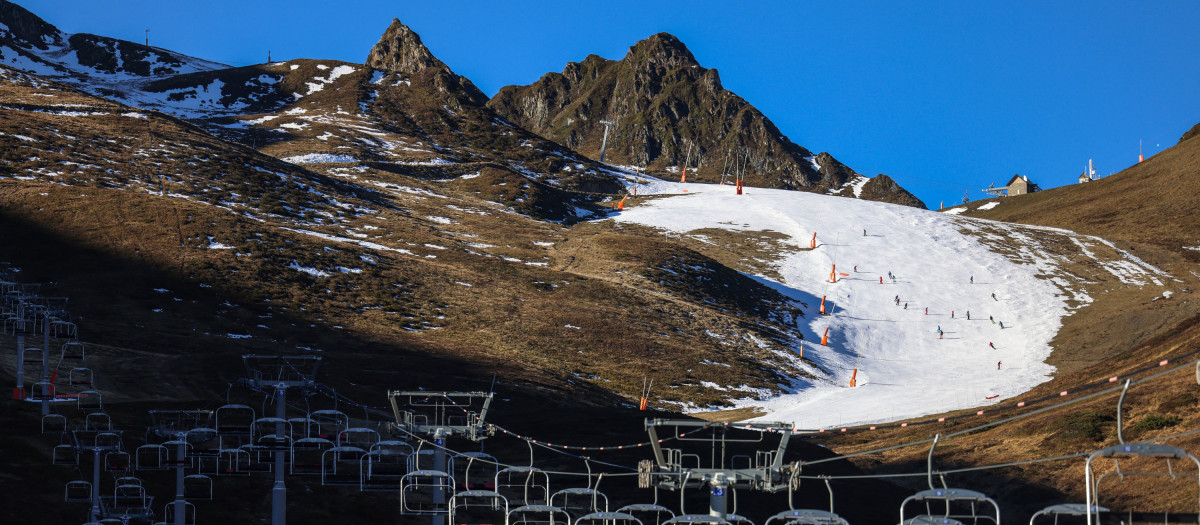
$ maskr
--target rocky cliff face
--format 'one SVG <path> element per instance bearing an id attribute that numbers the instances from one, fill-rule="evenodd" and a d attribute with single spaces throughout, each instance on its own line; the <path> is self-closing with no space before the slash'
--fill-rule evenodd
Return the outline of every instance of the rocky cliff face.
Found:
<path id="1" fill-rule="evenodd" d="M 863 186 L 858 197 L 863 199 L 893 203 L 922 208 L 927 208 L 926 204 L 918 198 L 900 186 L 892 179 L 886 175 L 879 174 L 867 181 Z"/>
<path id="2" fill-rule="evenodd" d="M 750 185 L 824 192 L 836 192 L 859 175 L 826 153 L 818 155 L 788 140 L 766 116 L 733 92 L 724 89 L 717 70 L 702 67 L 682 42 L 668 33 L 659 33 L 633 45 L 621 61 L 612 61 L 592 54 L 581 62 L 568 63 L 561 73 L 549 73 L 530 86 L 504 86 L 487 105 L 513 122 L 594 158 L 598 159 L 605 131 L 602 120 L 616 123 L 609 132 L 605 161 L 646 166 L 650 172 L 663 172 L 688 166 L 688 181 L 716 182 L 733 172 L 735 164 L 744 165 L 745 181 Z"/>
<path id="3" fill-rule="evenodd" d="M 456 74 L 445 64 L 434 56 L 422 42 L 419 35 L 403 24 L 397 18 L 393 20 L 378 42 L 369 53 L 366 63 L 368 67 L 393 74 L 410 82 L 416 82 L 444 96 L 451 107 L 457 110 L 470 106 L 483 106 L 489 99 L 468 79 Z"/>

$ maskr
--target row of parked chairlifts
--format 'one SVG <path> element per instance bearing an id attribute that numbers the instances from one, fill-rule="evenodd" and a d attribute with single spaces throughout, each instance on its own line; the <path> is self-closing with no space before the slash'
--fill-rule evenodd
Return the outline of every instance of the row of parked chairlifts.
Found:
<path id="1" fill-rule="evenodd" d="M 754 525 L 750 520 L 732 513 L 723 518 L 698 514 L 677 514 L 659 503 L 633 504 L 610 510 L 608 498 L 593 485 L 551 490 L 550 473 L 532 466 L 503 466 L 496 458 L 481 452 L 451 453 L 443 470 L 436 469 L 434 449 L 423 440 L 414 444 L 365 426 L 354 426 L 350 416 L 338 410 L 317 410 L 295 418 L 259 417 L 252 406 L 228 403 L 213 410 L 152 410 L 144 444 L 127 451 L 123 431 L 115 429 L 111 418 L 104 412 L 101 393 L 92 389 L 68 396 L 54 395 L 58 407 L 67 398 L 80 417 L 73 429 L 65 414 L 53 413 L 42 417 L 42 433 L 60 436 L 61 443 L 53 448 L 52 463 L 66 467 L 81 467 L 81 459 L 89 456 L 112 478 L 112 493 L 98 497 L 102 510 L 98 524 L 127 523 L 131 520 L 154 521 L 153 499 L 135 473 L 183 468 L 184 523 L 196 524 L 194 501 L 213 499 L 214 478 L 273 472 L 276 456 L 282 453 L 287 475 L 317 478 L 322 485 L 354 487 L 361 491 L 399 493 L 401 514 L 447 517 L 453 524 L 562 525 L 661 525 L 691 523 L 722 525 Z M 88 354 L 64 308 L 66 299 L 39 300 L 36 286 L 16 284 L 13 273 L 0 263 L 0 291 L 5 299 L 1 315 L 6 333 L 49 329 L 61 343 L 59 364 L 82 363 Z M 942 487 L 919 492 L 903 501 L 900 513 L 901 525 L 1001 523 L 997 502 L 977 491 Z M 1066 504 L 1050 506 L 1031 517 L 1031 523 L 1068 516 L 1089 516 L 1108 511 L 1097 505 L 1100 476 L 1092 480 L 1092 458 L 1143 455 L 1197 461 L 1193 455 L 1165 445 L 1123 445 L 1095 453 L 1088 463 L 1090 505 Z M 763 525 L 848 524 L 831 510 L 791 509 L 770 516 Z M 95 503 L 99 486 L 83 479 L 66 484 L 64 495 L 66 502 Z M 75 366 L 68 372 L 68 384 L 89 388 L 93 382 L 90 368 Z M 176 504 L 165 504 L 160 524 L 175 523 Z M 447 501 L 435 503 L 434 493 L 449 494 Z"/>

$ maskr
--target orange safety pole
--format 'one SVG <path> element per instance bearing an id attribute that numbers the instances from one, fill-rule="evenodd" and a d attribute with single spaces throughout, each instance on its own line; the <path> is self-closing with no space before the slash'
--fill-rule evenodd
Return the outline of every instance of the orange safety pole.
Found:
<path id="1" fill-rule="evenodd" d="M 648 399 L 644 397 L 642 397 L 640 401 L 639 408 L 640 411 L 644 411 L 647 410 L 648 404 Z"/>
<path id="2" fill-rule="evenodd" d="M 826 300 L 826 296 L 823 296 L 822 299 L 819 311 L 820 314 L 824 315 L 826 312 L 825 304 Z"/>
<path id="3" fill-rule="evenodd" d="M 685 184 L 686 180 L 686 176 L 687 166 L 685 165 L 683 169 L 683 170 L 680 182 Z"/>
<path id="4" fill-rule="evenodd" d="M 800 358 L 803 359 L 804 357 L 804 345 L 803 340 L 801 340 L 800 345 Z"/>
<path id="5" fill-rule="evenodd" d="M 832 267 L 830 277 L 830 281 L 836 283 L 836 264 L 833 264 Z"/>
<path id="6" fill-rule="evenodd" d="M 815 249 L 817 232 L 814 232 L 812 239 L 810 242 L 810 247 L 811 249 Z"/>
<path id="7" fill-rule="evenodd" d="M 856 367 L 853 371 L 852 376 L 849 383 L 849 387 L 854 388 L 852 387 L 856 387 L 856 381 L 857 369 Z"/>
<path id="8" fill-rule="evenodd" d="M 736 194 L 738 195 L 742 195 L 743 193 L 743 186 L 742 182 L 738 179 L 736 190 Z"/>
<path id="9" fill-rule="evenodd" d="M 828 341 L 828 337 L 829 327 L 827 327 L 822 337 L 822 341 L 821 342 L 822 346 L 827 346 Z"/>
<path id="10" fill-rule="evenodd" d="M 624 203 L 627 197 L 628 196 L 623 196 L 623 197 L 619 203 L 618 202 L 617 209 L 619 210 L 623 210 L 624 208 Z"/>

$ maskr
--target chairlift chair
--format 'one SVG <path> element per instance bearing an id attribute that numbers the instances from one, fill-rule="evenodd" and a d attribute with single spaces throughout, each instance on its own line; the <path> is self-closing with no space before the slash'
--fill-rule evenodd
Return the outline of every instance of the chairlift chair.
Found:
<path id="1" fill-rule="evenodd" d="M 135 470 L 165 470 L 169 468 L 169 452 L 166 446 L 156 444 L 146 444 L 138 447 L 135 451 Z"/>
<path id="2" fill-rule="evenodd" d="M 499 463 L 495 457 L 482 452 L 463 452 L 455 455 L 453 473 L 459 488 L 465 490 L 495 490 L 495 477 L 499 470 Z"/>
<path id="3" fill-rule="evenodd" d="M 616 512 L 596 512 L 584 515 L 575 520 L 575 525 L 644 525 L 639 519 L 632 515 Z"/>
<path id="4" fill-rule="evenodd" d="M 227 404 L 215 409 L 215 427 L 217 431 L 219 443 L 219 449 L 226 449 L 237 448 L 251 441 L 252 427 L 257 418 L 253 408 L 245 405 L 237 404 Z"/>
<path id="5" fill-rule="evenodd" d="M 1069 503 L 1048 506 L 1040 510 L 1032 516 L 1029 523 L 1033 525 L 1037 522 L 1039 517 L 1045 516 L 1049 516 L 1053 518 L 1053 523 L 1057 525 L 1059 521 L 1059 516 L 1070 516 L 1083 517 L 1087 515 L 1089 511 L 1087 504 Z M 1097 513 L 1109 512 L 1109 508 L 1099 507 L 1093 510 Z"/>
<path id="6" fill-rule="evenodd" d="M 335 440 L 338 434 L 349 426 L 349 417 L 343 412 L 336 410 L 318 410 L 310 413 L 309 417 L 315 424 L 316 429 L 313 433 L 313 437 Z"/>
<path id="7" fill-rule="evenodd" d="M 451 473 L 456 472 L 454 455 L 447 454 L 445 458 L 446 464 L 444 467 L 436 464 L 436 451 L 432 449 L 418 449 L 408 456 L 408 468 L 410 471 L 423 470 L 441 470 L 445 467 L 445 471 Z"/>
<path id="8" fill-rule="evenodd" d="M 288 421 L 291 434 L 291 440 L 295 440 L 312 437 L 316 437 L 315 433 L 316 427 L 316 422 L 308 416 L 303 417 L 289 418 Z"/>
<path id="9" fill-rule="evenodd" d="M 213 482 L 212 478 L 206 475 L 198 474 L 191 474 L 184 477 L 184 498 L 188 500 L 209 500 L 213 499 Z"/>
<path id="10" fill-rule="evenodd" d="M 53 383 L 46 381 L 40 381 L 35 383 L 34 383 L 30 391 L 29 399 L 36 401 L 53 401 L 56 399 L 55 394 L 55 386 Z"/>
<path id="11" fill-rule="evenodd" d="M 183 520 L 184 525 L 196 525 L 196 512 L 195 505 L 190 502 L 184 501 L 183 506 L 184 517 Z M 165 505 L 163 513 L 164 517 L 163 525 L 172 525 L 176 523 L 175 517 L 177 502 L 169 502 Z"/>
<path id="12" fill-rule="evenodd" d="M 299 439 L 292 443 L 290 469 L 290 474 L 301 475 L 320 475 L 322 471 L 324 452 L 335 446 L 333 442 L 324 438 L 314 437 Z"/>
<path id="13" fill-rule="evenodd" d="M 564 510 L 560 508 L 548 505 L 525 505 L 514 509 L 509 512 L 508 521 L 508 525 L 556 525 L 560 524 L 571 525 L 572 523 L 570 515 Z"/>
<path id="14" fill-rule="evenodd" d="M 361 480 L 361 465 L 360 460 L 366 451 L 358 447 L 346 446 L 335 446 L 326 450 L 322 453 L 321 468 L 321 485 L 359 485 Z"/>
<path id="15" fill-rule="evenodd" d="M 93 385 L 93 373 L 90 368 L 82 367 L 74 367 L 69 372 L 69 381 L 71 385 Z"/>
<path id="16" fill-rule="evenodd" d="M 103 410 L 102 396 L 100 392 L 93 390 L 87 390 L 79 393 L 76 399 L 76 406 L 78 410 L 86 414 L 91 412 Z"/>
<path id="17" fill-rule="evenodd" d="M 367 450 L 371 449 L 374 445 L 380 441 L 380 433 L 374 429 L 359 427 L 345 429 L 337 433 L 337 445 L 355 447 Z"/>
<path id="18" fill-rule="evenodd" d="M 587 514 L 608 512 L 608 499 L 606 495 L 592 488 L 567 488 L 559 490 L 552 494 L 550 501 L 550 505 L 564 510 L 575 519 Z"/>
<path id="19" fill-rule="evenodd" d="M 111 418 L 106 412 L 92 412 L 85 415 L 84 426 L 85 430 L 90 430 L 103 431 L 112 430 L 112 423 Z"/>
<path id="20" fill-rule="evenodd" d="M 104 470 L 108 471 L 118 476 L 124 475 L 130 471 L 132 464 L 130 454 L 123 451 L 112 451 L 104 455 Z"/>
<path id="21" fill-rule="evenodd" d="M 68 481 L 65 487 L 64 502 L 92 502 L 92 486 L 90 482 L 81 480 Z"/>
<path id="22" fill-rule="evenodd" d="M 115 486 L 129 485 L 144 486 L 143 480 L 135 476 L 127 476 L 125 477 L 120 477 L 115 480 L 114 485 Z"/>
<path id="23" fill-rule="evenodd" d="M 62 444 L 55 446 L 52 450 L 52 464 L 59 466 L 68 466 L 73 467 L 78 466 L 78 453 L 74 445 L 70 444 Z"/>
<path id="24" fill-rule="evenodd" d="M 495 480 L 495 490 L 505 496 L 511 504 L 520 506 L 537 505 L 548 505 L 550 498 L 549 475 L 544 471 L 535 467 L 507 467 L 497 472 Z"/>
<path id="25" fill-rule="evenodd" d="M 416 470 L 408 473 L 401 478 L 401 515 L 449 515 L 450 509 L 448 502 L 437 502 L 435 496 L 439 493 L 448 499 L 453 494 L 454 480 L 448 472 L 433 470 Z"/>
<path id="26" fill-rule="evenodd" d="M 902 502 L 900 510 L 901 524 L 907 525 L 914 519 L 952 520 L 949 523 L 959 523 L 953 520 L 967 520 L 974 524 L 984 521 L 998 525 L 1001 519 L 998 505 L 994 500 L 979 492 L 966 489 L 948 488 L 922 490 Z M 924 503 L 925 513 L 910 518 L 906 518 L 909 503 Z M 990 505 L 993 512 L 981 513 L 976 506 L 984 504 Z M 940 502 L 944 512 L 935 512 L 932 504 Z M 942 523 L 942 521 L 916 521 L 912 523 Z M 967 504 L 965 508 L 962 504 Z"/>
<path id="27" fill-rule="evenodd" d="M 67 432 L 67 418 L 62 414 L 48 414 L 41 417 L 41 434 L 62 434 Z"/>
<path id="28" fill-rule="evenodd" d="M 40 364 L 42 361 L 42 349 L 39 347 L 24 347 L 24 363 L 28 365 L 31 364 Z"/>
<path id="29" fill-rule="evenodd" d="M 223 448 L 217 451 L 217 476 L 250 476 L 250 472 L 257 471 L 269 472 L 271 461 L 253 461 L 257 458 L 256 445 L 243 445 L 237 448 Z M 259 466 L 264 464 L 267 466 Z"/>
<path id="30" fill-rule="evenodd" d="M 83 343 L 76 341 L 68 341 L 62 345 L 61 349 L 60 358 L 61 361 L 73 360 L 84 361 L 86 358 L 86 348 Z"/>
<path id="31" fill-rule="evenodd" d="M 1147 443 L 1122 443 L 1098 450 L 1089 455 L 1085 464 L 1085 493 L 1088 525 L 1099 522 L 1099 492 L 1101 480 L 1110 475 L 1118 476 L 1122 480 L 1129 476 L 1163 476 L 1175 479 L 1179 476 L 1174 470 L 1171 460 L 1179 460 L 1190 459 L 1198 469 L 1196 474 L 1198 497 L 1200 501 L 1200 459 L 1184 450 L 1170 445 Z M 1103 474 L 1097 477 L 1092 466 L 1094 460 L 1101 458 L 1110 458 L 1117 462 L 1122 458 L 1136 458 L 1159 458 L 1166 461 L 1168 471 L 1162 472 L 1121 471 L 1119 462 L 1116 471 Z M 1200 522 L 1200 503 L 1198 503 L 1197 518 Z"/>
<path id="32" fill-rule="evenodd" d="M 663 525 L 699 524 L 714 525 L 732 525 L 729 521 L 715 516 L 694 514 L 684 514 L 673 518 L 663 523 Z"/>
<path id="33" fill-rule="evenodd" d="M 361 477 L 360 490 L 366 491 L 381 490 L 397 490 L 401 479 L 408 473 L 408 458 L 413 452 L 412 448 L 408 443 L 401 441 L 380 441 L 359 459 L 362 464 L 360 468 Z"/>
<path id="34" fill-rule="evenodd" d="M 832 512 L 816 509 L 795 509 L 781 512 L 772 516 L 766 521 L 765 525 L 849 525 L 845 519 Z"/>
<path id="35" fill-rule="evenodd" d="M 725 520 L 731 523 L 731 525 L 755 525 L 752 520 L 744 516 L 739 515 L 730 513 L 725 516 Z"/>
<path id="36" fill-rule="evenodd" d="M 252 443 L 257 446 L 264 447 L 269 450 L 289 450 L 291 445 L 291 437 L 293 433 L 290 424 L 289 420 L 285 419 L 270 417 L 263 417 L 255 420 L 252 426 Z M 281 424 L 283 427 L 283 434 L 277 434 L 277 430 Z"/>
<path id="37" fill-rule="evenodd" d="M 488 490 L 469 490 L 456 492 L 450 499 L 450 523 L 457 525 L 490 525 L 506 522 L 509 509 L 507 500 L 501 494 Z"/>
<path id="38" fill-rule="evenodd" d="M 627 514 L 636 517 L 644 525 L 661 525 L 676 516 L 674 512 L 664 506 L 656 504 L 628 504 L 616 510 L 617 513 Z"/>

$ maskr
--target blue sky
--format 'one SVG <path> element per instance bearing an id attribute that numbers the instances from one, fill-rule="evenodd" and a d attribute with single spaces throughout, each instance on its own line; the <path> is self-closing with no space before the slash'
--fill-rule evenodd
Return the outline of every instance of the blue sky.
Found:
<path id="1" fill-rule="evenodd" d="M 1020 1 L 988 2 L 658 2 L 613 0 L 602 2 L 459 2 L 258 0 L 183 2 L 131 0 L 18 0 L 19 4 L 67 32 L 87 32 L 142 42 L 148 28 L 151 44 L 236 66 L 264 62 L 270 49 L 273 59 L 320 58 L 361 63 L 394 16 L 417 31 L 434 54 L 490 95 L 506 84 L 527 84 L 591 53 L 618 60 L 637 41 L 662 30 L 680 37 L 704 67 L 719 69 L 724 85 L 759 108 L 793 141 L 815 152 L 826 151 L 864 175 L 888 174 L 933 207 L 959 201 L 967 189 L 972 199 L 982 198 L 979 189 L 1023 173 L 1046 188 L 1074 183 L 1090 157 L 1104 176 L 1136 163 L 1140 138 L 1147 157 L 1175 144 L 1181 134 L 1200 121 L 1200 41 L 1194 30 L 1200 18 L 1200 2 Z"/>

